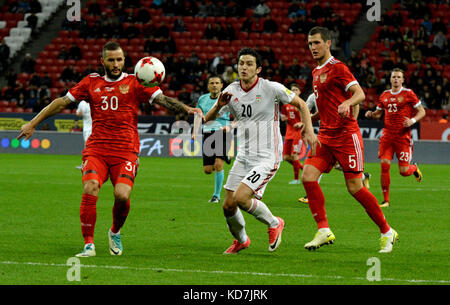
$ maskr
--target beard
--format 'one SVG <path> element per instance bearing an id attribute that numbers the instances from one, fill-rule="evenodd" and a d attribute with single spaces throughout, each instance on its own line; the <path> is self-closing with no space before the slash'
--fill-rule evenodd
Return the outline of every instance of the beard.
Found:
<path id="1" fill-rule="evenodd" d="M 110 69 L 105 66 L 104 67 L 106 75 L 109 79 L 115 80 L 119 78 L 121 75 L 123 71 L 123 66 L 120 70 L 120 73 L 116 74 L 118 75 L 113 74 L 112 69 Z"/>

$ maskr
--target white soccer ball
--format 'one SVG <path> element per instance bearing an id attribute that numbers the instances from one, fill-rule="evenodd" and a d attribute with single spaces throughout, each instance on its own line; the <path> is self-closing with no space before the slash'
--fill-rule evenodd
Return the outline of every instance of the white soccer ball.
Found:
<path id="1" fill-rule="evenodd" d="M 148 56 L 150 57 L 145 57 L 139 60 L 135 66 L 134 73 L 137 79 L 143 86 L 148 87 L 152 87 L 157 86 L 164 80 L 165 76 L 165 68 L 162 62 L 158 59 L 154 57 Z"/>

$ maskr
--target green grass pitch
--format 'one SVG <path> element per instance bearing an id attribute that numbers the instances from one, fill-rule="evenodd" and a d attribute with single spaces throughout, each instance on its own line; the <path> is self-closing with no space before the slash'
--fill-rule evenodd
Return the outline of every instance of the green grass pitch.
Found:
<path id="1" fill-rule="evenodd" d="M 323 177 L 321 184 L 325 195 L 329 223 L 336 236 L 336 243 L 310 252 L 302 246 L 312 239 L 317 229 L 308 207 L 296 200 L 305 193 L 301 185 L 287 185 L 292 178 L 292 167 L 284 161 L 276 176 L 268 185 L 263 200 L 275 214 L 284 218 L 286 225 L 281 246 L 274 253 L 269 253 L 267 228 L 245 212 L 248 233 L 252 241 L 251 247 L 237 255 L 229 256 L 221 254 L 232 242 L 220 205 L 208 203 L 213 191 L 213 175 L 203 175 L 201 159 L 180 159 L 142 158 L 131 200 L 131 210 L 125 226 L 121 229 L 124 252 L 119 258 L 109 255 L 107 233 L 112 221 L 113 189 L 109 181 L 102 187 L 97 205 L 97 220 L 95 238 L 97 257 L 81 258 L 80 281 L 69 281 L 67 260 L 82 250 L 83 243 L 79 221 L 79 208 L 82 189 L 80 172 L 74 167 L 81 162 L 79 156 L 0 154 L 3 175 L 0 176 L 0 232 L 1 240 L 0 263 L 0 284 L 39 284 L 48 285 L 80 284 L 213 285 L 353 285 L 384 284 L 411 285 L 415 284 L 450 285 L 450 245 L 448 241 L 450 225 L 450 165 L 420 165 L 425 180 L 418 184 L 413 177 L 403 177 L 398 174 L 397 163 L 391 166 L 391 207 L 383 209 L 389 222 L 399 233 L 400 241 L 390 254 L 379 254 L 379 232 L 361 207 L 346 191 L 342 173 L 335 170 Z M 371 190 L 378 199 L 382 201 L 379 164 L 368 163 L 365 170 L 372 173 Z M 368 281 L 367 273 L 380 276 L 381 281 Z M 370 264 L 374 259 L 378 259 L 378 265 Z M 226 174 L 231 166 L 226 164 Z"/>

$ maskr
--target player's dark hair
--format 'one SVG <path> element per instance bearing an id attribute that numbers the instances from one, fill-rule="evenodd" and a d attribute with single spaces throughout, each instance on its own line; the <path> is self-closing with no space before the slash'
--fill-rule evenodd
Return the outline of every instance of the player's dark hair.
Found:
<path id="1" fill-rule="evenodd" d="M 207 84 L 209 83 L 210 79 L 215 78 L 217 78 L 221 80 L 219 81 L 223 84 L 224 82 L 221 76 L 213 74 L 214 75 L 210 75 L 207 79 Z"/>
<path id="2" fill-rule="evenodd" d="M 294 82 L 290 84 L 290 87 L 295 87 L 299 89 L 301 93 L 301 88 L 299 84 Z"/>
<path id="3" fill-rule="evenodd" d="M 239 62 L 240 57 L 244 55 L 250 55 L 256 58 L 256 64 L 257 68 L 262 66 L 262 61 L 261 56 L 255 49 L 246 47 L 244 48 L 243 48 L 238 52 L 237 61 Z"/>
<path id="4" fill-rule="evenodd" d="M 326 42 L 326 41 L 331 40 L 331 35 L 329 30 L 328 29 L 328 28 L 317 26 L 311 29 L 308 34 L 310 36 L 312 36 L 316 34 L 320 34 L 322 39 Z"/>
<path id="5" fill-rule="evenodd" d="M 117 42 L 113 41 L 108 41 L 104 46 L 102 52 L 102 56 L 104 59 L 106 55 L 106 51 L 114 51 L 120 49 L 121 49 L 121 47 Z"/>

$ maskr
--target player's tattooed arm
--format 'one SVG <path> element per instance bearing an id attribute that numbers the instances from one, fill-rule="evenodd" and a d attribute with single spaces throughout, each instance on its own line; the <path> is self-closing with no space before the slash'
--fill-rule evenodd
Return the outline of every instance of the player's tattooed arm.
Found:
<path id="1" fill-rule="evenodd" d="M 166 96 L 163 94 L 159 94 L 159 95 L 155 97 L 154 102 L 166 108 L 167 109 L 177 113 L 188 112 L 186 108 L 187 106 L 181 102 L 173 98 Z"/>
<path id="2" fill-rule="evenodd" d="M 178 100 L 164 95 L 165 94 L 159 94 L 155 97 L 154 102 L 176 113 L 180 113 L 197 114 L 204 118 L 203 112 L 198 108 L 193 108 L 188 106 L 184 104 Z"/>

